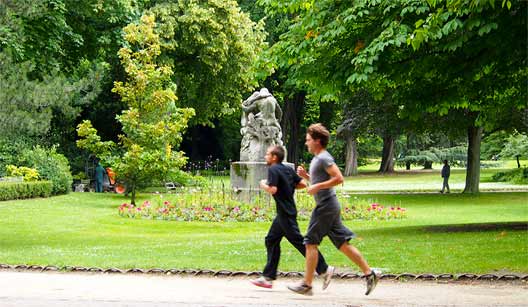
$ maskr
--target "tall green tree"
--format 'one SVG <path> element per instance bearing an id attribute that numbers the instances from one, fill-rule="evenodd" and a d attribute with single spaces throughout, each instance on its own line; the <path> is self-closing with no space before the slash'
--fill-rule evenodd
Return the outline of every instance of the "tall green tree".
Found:
<path id="1" fill-rule="evenodd" d="M 521 166 L 520 162 L 520 158 L 528 158 L 528 135 L 517 132 L 514 133 L 507 138 L 505 143 L 499 155 L 505 158 L 512 158 L 516 159 L 517 167 L 520 168 Z"/>
<path id="2" fill-rule="evenodd" d="M 182 134 L 195 111 L 191 108 L 179 108 L 176 104 L 175 84 L 171 80 L 172 70 L 170 66 L 156 63 L 161 51 L 160 37 L 155 31 L 155 17 L 151 15 L 144 15 L 139 24 L 131 24 L 124 28 L 124 37 L 128 44 L 119 51 L 119 55 L 125 68 L 128 78 L 126 82 L 116 81 L 113 91 L 119 94 L 129 108 L 116 118 L 122 125 L 124 134 L 120 136 L 120 141 L 122 152 L 119 156 L 111 156 L 111 143 L 102 143 L 88 120 L 79 126 L 78 131 L 82 139 L 78 141 L 79 146 L 95 152 L 108 154 L 106 160 L 112 160 L 116 170 L 117 177 L 123 179 L 127 185 L 127 189 L 131 195 L 131 203 L 135 204 L 137 188 L 147 185 L 155 179 L 163 180 L 176 171 L 185 164 L 186 160 L 183 152 L 176 151 L 182 139 Z"/>
<path id="3" fill-rule="evenodd" d="M 268 0 L 268 4 L 280 10 L 298 12 L 299 18 L 282 37 L 278 46 L 283 53 L 294 54 L 297 73 L 313 85 L 321 95 L 332 95 L 359 86 L 368 87 L 372 94 L 380 100 L 387 89 L 392 91 L 392 98 L 399 106 L 397 115 L 418 122 L 424 111 L 444 116 L 450 113 L 458 113 L 465 119 L 457 124 L 459 128 L 466 130 L 468 142 L 468 158 L 465 193 L 478 193 L 480 163 L 479 158 L 480 141 L 484 130 L 492 130 L 514 111 L 526 108 L 526 97 L 525 83 L 528 71 L 525 40 L 518 38 L 527 36 L 526 16 L 528 3 L 524 1 L 465 0 L 449 1 L 365 0 L 352 2 L 328 0 L 316 1 L 291 0 L 287 1 Z"/>
<path id="4" fill-rule="evenodd" d="M 9 95 L 28 98 L 26 102 L 17 106 L 12 102 L 4 108 L 16 107 L 20 133 L 37 126 L 41 127 L 38 134 L 33 133 L 32 141 L 47 146 L 60 143 L 59 151 L 68 154 L 70 161 L 80 156 L 79 150 L 75 148 L 75 126 L 81 115 L 91 117 L 95 114 L 105 127 L 116 127 L 108 124 L 106 114 L 120 111 L 122 107 L 115 95 L 108 100 L 113 78 L 119 79 L 119 60 L 116 54 L 122 42 L 121 32 L 123 27 L 138 16 L 138 10 L 142 11 L 143 0 L 120 0 L 116 1 L 100 0 L 57 0 L 13 1 L 0 1 L 0 50 L 10 58 L 12 65 L 20 65 L 29 67 L 19 69 L 14 76 L 10 76 L 12 83 L 15 75 L 19 79 L 18 84 L 10 86 Z M 42 92 L 33 98 L 29 86 L 40 87 Z M 35 112 L 31 106 L 33 99 L 39 100 L 39 109 L 42 113 Z M 51 91 L 58 99 L 50 99 Z M 24 125 L 29 121 L 31 125 Z M 115 116 L 109 119 L 114 120 Z"/>
<path id="5" fill-rule="evenodd" d="M 156 16 L 157 24 L 156 30 L 161 40 L 161 52 L 160 59 L 172 67 L 174 73 L 172 79 L 178 88 L 178 95 L 182 106 L 195 108 L 196 112 L 191 124 L 213 125 L 211 120 L 238 110 L 244 95 L 254 89 L 257 84 L 255 63 L 258 55 L 265 47 L 263 25 L 253 22 L 248 15 L 240 10 L 236 1 L 230 0 L 179 0 L 177 1 L 160 1 L 148 11 Z"/>
<path id="6" fill-rule="evenodd" d="M 34 65 L 28 61 L 19 63 L 14 62 L 11 57 L 4 53 L 0 53 L 0 131 L 2 131 L 0 138 L 10 139 L 14 140 L 19 139 L 31 140 L 29 145 L 41 142 L 50 132 L 53 116 L 59 116 L 66 120 L 71 121 L 78 116 L 83 106 L 91 102 L 99 92 L 98 81 L 102 76 L 103 66 L 96 70 L 86 69 L 84 77 L 75 81 L 58 72 L 47 75 L 43 75 L 41 79 L 32 79 L 28 77 L 34 70 Z"/>

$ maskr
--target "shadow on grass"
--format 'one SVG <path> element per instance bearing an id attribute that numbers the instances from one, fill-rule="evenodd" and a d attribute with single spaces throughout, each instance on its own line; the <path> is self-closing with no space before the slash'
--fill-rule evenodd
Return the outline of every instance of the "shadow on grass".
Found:
<path id="1" fill-rule="evenodd" d="M 509 222 L 498 222 L 482 223 L 460 224 L 431 225 L 392 227 L 368 229 L 360 230 L 361 236 L 367 237 L 371 236 L 375 237 L 380 236 L 384 237 L 399 236 L 417 236 L 429 234 L 433 234 L 462 233 L 494 232 L 509 231 L 528 231 L 528 221 L 513 221 Z"/>
<path id="2" fill-rule="evenodd" d="M 479 232 L 492 231 L 515 230 L 528 230 L 528 222 L 493 222 L 491 223 L 483 223 L 461 224 L 454 224 L 442 225 L 428 226 L 424 228 L 428 232 Z"/>

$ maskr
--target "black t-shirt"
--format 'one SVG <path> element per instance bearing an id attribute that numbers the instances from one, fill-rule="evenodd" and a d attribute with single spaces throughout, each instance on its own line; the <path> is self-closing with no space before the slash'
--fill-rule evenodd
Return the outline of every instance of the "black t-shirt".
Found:
<path id="1" fill-rule="evenodd" d="M 297 212 L 294 199 L 295 186 L 302 180 L 292 168 L 280 163 L 278 163 L 271 166 L 268 171 L 268 185 L 277 187 L 277 192 L 273 196 L 276 202 L 277 214 L 292 216 L 296 216 Z"/>

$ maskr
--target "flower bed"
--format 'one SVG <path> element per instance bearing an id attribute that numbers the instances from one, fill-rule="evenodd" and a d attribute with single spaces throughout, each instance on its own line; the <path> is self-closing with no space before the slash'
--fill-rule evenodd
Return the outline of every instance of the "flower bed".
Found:
<path id="1" fill-rule="evenodd" d="M 121 204 L 118 209 L 120 215 L 126 217 L 182 221 L 231 222 L 235 221 L 244 222 L 250 222 L 271 221 L 275 215 L 275 202 L 268 197 L 262 196 L 256 197 L 253 203 L 249 204 L 236 200 L 233 195 L 228 195 L 220 191 L 193 189 L 194 190 L 176 194 L 164 195 L 158 194 L 155 201 L 146 201 L 136 206 L 126 203 Z M 406 217 L 406 209 L 398 205 L 383 205 L 371 200 L 360 199 L 346 195 L 338 195 L 341 205 L 342 220 L 380 220 L 401 219 Z M 305 193 L 297 193 L 298 220 L 309 220 L 314 204 L 313 198 Z"/>

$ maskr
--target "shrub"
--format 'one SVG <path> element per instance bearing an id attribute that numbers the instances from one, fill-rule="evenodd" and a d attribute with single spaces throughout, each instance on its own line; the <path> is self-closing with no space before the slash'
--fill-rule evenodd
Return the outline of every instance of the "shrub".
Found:
<path id="1" fill-rule="evenodd" d="M 500 172 L 497 173 L 492 176 L 492 181 L 501 182 L 510 182 L 516 184 L 528 184 L 528 167 L 522 167 L 524 168 L 519 168 L 508 171 Z"/>
<path id="2" fill-rule="evenodd" d="M 39 179 L 39 175 L 37 170 L 32 168 L 24 167 L 17 167 L 13 165 L 8 165 L 6 166 L 7 174 L 8 176 L 23 177 L 24 182 L 25 181 L 36 181 Z"/>
<path id="3" fill-rule="evenodd" d="M 52 193 L 52 183 L 49 181 L 35 181 L 31 182 L 0 182 L 0 201 L 16 199 L 20 199 L 40 197 L 49 197 Z"/>
<path id="4" fill-rule="evenodd" d="M 37 169 L 41 178 L 51 181 L 53 187 L 52 194 L 64 194 L 70 192 L 73 181 L 68 161 L 65 156 L 57 152 L 55 146 L 48 149 L 36 145 L 33 149 L 24 151 L 21 158 L 21 164 Z"/>
<path id="5" fill-rule="evenodd" d="M 19 156 L 20 158 L 22 152 L 28 148 L 31 148 L 30 142 L 25 140 L 22 138 L 14 140 L 10 139 L 6 139 L 0 134 L 0 177 L 6 176 L 6 165 L 14 165 L 18 164 Z"/>

